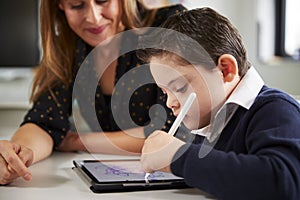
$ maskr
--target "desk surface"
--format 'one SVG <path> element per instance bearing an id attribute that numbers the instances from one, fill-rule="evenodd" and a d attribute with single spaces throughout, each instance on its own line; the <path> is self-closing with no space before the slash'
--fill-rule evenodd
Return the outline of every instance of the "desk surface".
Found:
<path id="1" fill-rule="evenodd" d="M 91 200 L 96 199 L 103 199 L 108 200 L 112 199 L 133 200 L 148 199 L 146 200 L 174 199 L 172 200 L 181 199 L 189 200 L 196 199 L 211 199 L 208 195 L 196 189 L 180 189 L 168 190 L 146 191 L 136 192 L 114 193 L 94 193 L 90 190 L 88 185 L 72 168 L 72 160 L 77 159 L 93 159 L 92 155 L 85 153 L 65 153 L 55 152 L 51 157 L 40 162 L 30 167 L 33 177 L 31 181 L 27 182 L 20 178 L 10 185 L 0 187 L 0 199 L 6 199 L 39 200 L 59 200 L 68 198 L 73 200 L 77 200 L 87 199 Z M 124 157 L 109 155 L 97 155 L 97 158 L 108 159 L 119 159 Z"/>

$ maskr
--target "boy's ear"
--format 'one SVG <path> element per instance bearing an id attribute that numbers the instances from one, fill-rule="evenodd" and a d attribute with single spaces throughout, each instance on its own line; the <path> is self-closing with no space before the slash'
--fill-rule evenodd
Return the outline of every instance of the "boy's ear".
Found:
<path id="1" fill-rule="evenodd" d="M 218 60 L 218 66 L 217 66 L 222 73 L 223 75 L 224 82 L 231 82 L 238 74 L 238 65 L 236 60 L 235 57 L 229 54 L 224 54 L 220 56 Z"/>

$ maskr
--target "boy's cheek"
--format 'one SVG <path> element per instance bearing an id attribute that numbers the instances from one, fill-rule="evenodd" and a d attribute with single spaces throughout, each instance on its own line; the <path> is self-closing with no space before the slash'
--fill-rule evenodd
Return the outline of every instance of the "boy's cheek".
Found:
<path id="1" fill-rule="evenodd" d="M 189 112 L 187 114 L 183 120 L 184 125 L 189 129 L 192 130 L 198 129 L 200 124 L 200 112 L 198 108 L 198 106 L 193 106 L 195 107 L 191 107 Z"/>

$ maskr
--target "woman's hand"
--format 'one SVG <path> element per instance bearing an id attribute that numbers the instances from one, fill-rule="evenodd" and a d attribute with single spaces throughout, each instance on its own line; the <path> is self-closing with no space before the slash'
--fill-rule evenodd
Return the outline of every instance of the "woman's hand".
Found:
<path id="1" fill-rule="evenodd" d="M 149 172 L 158 171 L 156 170 L 167 172 L 171 172 L 170 165 L 175 154 L 180 147 L 185 144 L 184 142 L 162 131 L 156 131 L 148 137 L 145 141 L 142 151 L 141 160 L 142 168 L 143 168 L 145 172 Z"/>
<path id="2" fill-rule="evenodd" d="M 23 179 L 28 181 L 32 179 L 32 175 L 29 170 L 28 167 L 32 164 L 33 160 L 33 151 L 30 149 L 24 146 L 8 141 L 4 140 L 0 140 L 0 184 L 3 185 L 9 184 L 19 177 L 23 177 Z"/>

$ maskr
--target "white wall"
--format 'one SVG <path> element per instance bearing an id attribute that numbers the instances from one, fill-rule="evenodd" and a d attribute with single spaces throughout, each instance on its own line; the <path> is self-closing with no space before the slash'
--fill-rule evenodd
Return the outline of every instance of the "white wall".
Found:
<path id="1" fill-rule="evenodd" d="M 300 95 L 300 63 L 296 62 L 277 60 L 269 64 L 263 63 L 258 60 L 257 51 L 258 47 L 257 42 L 257 1 L 265 1 L 263 0 L 186 0 L 185 4 L 189 9 L 197 7 L 207 6 L 215 9 L 230 19 L 234 25 L 238 28 L 243 38 L 245 45 L 248 50 L 248 54 L 250 62 L 254 65 L 261 75 L 265 81 L 267 85 L 281 89 L 293 95 Z"/>

